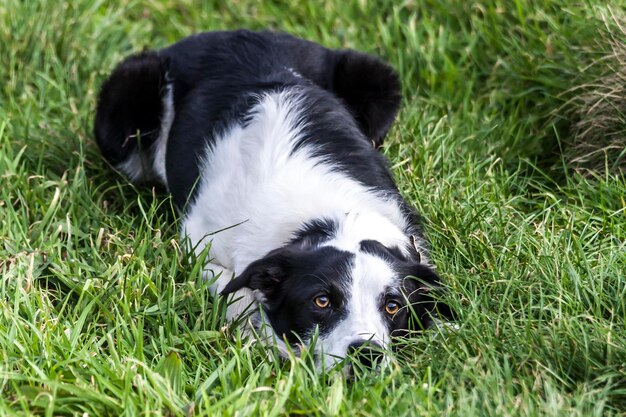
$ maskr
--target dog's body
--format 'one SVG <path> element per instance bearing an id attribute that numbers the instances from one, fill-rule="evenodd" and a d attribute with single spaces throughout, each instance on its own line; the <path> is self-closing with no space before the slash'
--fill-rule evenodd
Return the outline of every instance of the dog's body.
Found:
<path id="1" fill-rule="evenodd" d="M 182 234 L 198 253 L 211 244 L 206 274 L 216 292 L 226 294 L 236 292 L 235 301 L 229 308 L 229 317 L 236 317 L 252 303 L 252 324 L 282 347 L 308 341 L 319 331 L 318 359 L 330 364 L 366 343 L 387 347 L 392 333 L 400 335 L 414 327 L 428 327 L 435 304 L 430 292 L 440 284 L 429 264 L 427 249 L 414 211 L 400 196 L 383 156 L 376 151 L 394 119 L 401 100 L 398 79 L 392 69 L 375 58 L 352 51 L 334 51 L 288 35 L 239 31 L 203 33 L 186 39 L 158 52 L 146 52 L 130 57 L 120 64 L 102 87 L 94 132 L 105 157 L 134 180 L 158 180 L 166 186 L 183 216 Z"/>

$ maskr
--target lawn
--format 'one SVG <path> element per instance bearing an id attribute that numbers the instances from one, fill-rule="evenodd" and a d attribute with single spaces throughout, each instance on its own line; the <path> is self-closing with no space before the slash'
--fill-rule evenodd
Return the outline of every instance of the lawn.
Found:
<path id="1" fill-rule="evenodd" d="M 612 42 L 626 39 L 626 2 L 550 0 L 462 0 L 222 1 L 160 0 L 111 2 L 102 0 L 0 0 L 0 415 L 163 416 L 394 416 L 415 415 L 589 416 L 626 415 L 626 180 L 622 166 L 624 140 L 589 165 L 576 142 L 606 137 L 587 99 L 621 68 Z M 146 47 L 161 47 L 198 31 L 239 28 L 284 30 L 334 48 L 352 48 L 378 55 L 393 65 L 402 77 L 404 97 L 402 109 L 382 151 L 388 156 L 402 193 L 423 213 L 435 264 L 449 288 L 446 300 L 459 314 L 459 330 L 436 329 L 415 335 L 390 367 L 347 381 L 340 372 L 321 373 L 312 370 L 308 359 L 277 360 L 224 321 L 224 305 L 214 303 L 201 276 L 202 263 L 181 252 L 176 211 L 163 190 L 132 186 L 101 159 L 91 133 L 95 99 L 104 77 L 126 55 Z M 620 121 L 624 115 L 605 93 Z M 611 130 L 625 133 L 626 123 Z"/>

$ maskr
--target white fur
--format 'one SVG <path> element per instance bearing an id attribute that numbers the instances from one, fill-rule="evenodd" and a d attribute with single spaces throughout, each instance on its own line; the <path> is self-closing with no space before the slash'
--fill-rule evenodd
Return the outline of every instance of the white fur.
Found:
<path id="1" fill-rule="evenodd" d="M 339 225 L 336 236 L 330 241 L 330 245 L 334 246 L 342 250 L 355 253 L 359 250 L 361 241 L 369 239 L 375 239 L 386 246 L 399 248 L 404 252 L 408 251 L 407 238 L 402 230 L 388 218 L 375 211 L 370 211 L 363 207 L 357 208 L 345 214 Z"/>
<path id="2" fill-rule="evenodd" d="M 144 181 L 146 178 L 146 169 L 150 168 L 145 166 L 145 162 L 141 155 L 139 151 L 133 151 L 130 155 L 126 160 L 116 166 L 117 169 L 121 171 L 127 175 L 131 182 Z"/>
<path id="3" fill-rule="evenodd" d="M 285 69 L 291 73 L 293 75 L 298 78 L 303 78 L 301 74 L 292 68 L 290 67 L 285 67 Z"/>
<path id="4" fill-rule="evenodd" d="M 174 118 L 173 91 L 173 85 L 168 83 L 163 99 L 163 113 L 161 119 L 161 126 L 159 136 L 156 141 L 153 162 L 153 171 L 162 183 L 167 186 L 166 165 L 165 166 L 166 157 L 165 159 L 168 138 Z"/>

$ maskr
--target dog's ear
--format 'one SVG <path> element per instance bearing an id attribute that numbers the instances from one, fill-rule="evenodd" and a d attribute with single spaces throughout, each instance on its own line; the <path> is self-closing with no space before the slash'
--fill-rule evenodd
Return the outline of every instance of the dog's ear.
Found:
<path id="1" fill-rule="evenodd" d="M 409 328 L 416 330 L 421 330 L 430 327 L 435 319 L 446 321 L 456 321 L 456 316 L 453 310 L 445 303 L 440 301 L 446 290 L 442 285 L 439 277 L 432 269 L 425 265 L 421 264 L 416 264 L 411 267 L 410 275 L 405 278 L 403 285 L 413 313 L 413 321 L 410 320 Z"/>
<path id="2" fill-rule="evenodd" d="M 271 298 L 280 288 L 283 280 L 287 276 L 293 254 L 291 248 L 281 248 L 271 252 L 263 258 L 253 262 L 238 276 L 229 282 L 220 293 L 222 295 L 230 294 L 243 288 L 247 288 L 260 291 L 265 298 Z"/>
<path id="3" fill-rule="evenodd" d="M 381 145 L 397 114 L 401 100 L 401 86 L 399 78 L 393 68 L 375 57 L 351 50 L 335 51 L 335 62 L 331 85 L 333 90 L 347 105 L 356 119 L 362 132 L 370 139 L 376 148 Z"/>

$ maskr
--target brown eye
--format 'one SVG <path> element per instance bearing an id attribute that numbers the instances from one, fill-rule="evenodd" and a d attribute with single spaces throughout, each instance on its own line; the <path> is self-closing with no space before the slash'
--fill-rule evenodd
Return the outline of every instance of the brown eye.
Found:
<path id="1" fill-rule="evenodd" d="M 390 315 L 394 315 L 395 314 L 399 311 L 400 305 L 395 301 L 388 301 L 386 304 L 385 308 L 386 312 Z"/>
<path id="2" fill-rule="evenodd" d="M 320 295 L 320 296 L 315 297 L 314 301 L 317 307 L 321 308 L 325 308 L 329 307 L 330 303 L 330 300 L 328 296 L 324 295 Z"/>

